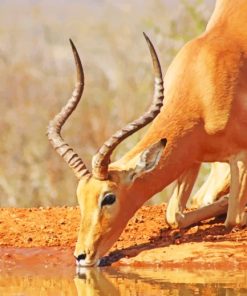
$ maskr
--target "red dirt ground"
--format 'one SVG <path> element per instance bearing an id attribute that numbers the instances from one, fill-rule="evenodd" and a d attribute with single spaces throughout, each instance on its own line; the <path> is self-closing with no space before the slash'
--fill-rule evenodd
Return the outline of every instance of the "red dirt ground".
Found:
<path id="1" fill-rule="evenodd" d="M 238 229 L 229 233 L 225 229 L 223 224 L 224 218 L 206 221 L 195 226 L 184 230 L 170 230 L 165 222 L 165 205 L 158 205 L 149 207 L 145 206 L 141 208 L 131 220 L 119 239 L 112 248 L 109 256 L 103 258 L 102 264 L 144 266 L 148 265 L 176 267 L 231 268 L 247 268 L 247 229 Z M 10 267 L 19 263 L 28 264 L 35 261 L 35 264 L 48 262 L 55 265 L 62 261 L 68 265 L 74 265 L 73 250 L 76 241 L 80 215 L 78 207 L 54 207 L 50 208 L 32 208 L 26 209 L 0 208 L 0 270 L 4 267 Z"/>

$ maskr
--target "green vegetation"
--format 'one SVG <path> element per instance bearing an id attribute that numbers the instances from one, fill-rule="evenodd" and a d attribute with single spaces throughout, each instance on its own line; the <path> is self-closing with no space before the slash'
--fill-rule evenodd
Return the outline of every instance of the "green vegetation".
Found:
<path id="1" fill-rule="evenodd" d="M 118 128 L 142 113 L 148 105 L 152 92 L 152 78 L 151 63 L 147 47 L 141 33 L 146 31 L 158 49 L 164 72 L 178 50 L 185 42 L 201 32 L 204 28 L 212 7 L 206 6 L 204 1 L 191 1 L 183 0 L 171 6 L 172 1 L 133 1 L 32 1 L 0 1 L 0 75 L 1 79 L 0 96 L 0 206 L 27 206 L 75 204 L 75 190 L 77 181 L 69 169 L 52 149 L 46 137 L 46 128 L 50 119 L 61 107 L 70 95 L 73 88 L 75 73 L 72 54 L 67 39 L 72 38 L 76 44 L 82 58 L 86 77 L 86 86 L 82 101 L 66 125 L 63 134 L 66 139 L 83 158 L 89 167 L 92 156 L 100 145 Z M 131 137 L 120 146 L 115 156 L 118 157 L 133 146 L 142 136 L 143 131 Z M 164 197 L 170 194 L 169 188 L 161 195 Z"/>

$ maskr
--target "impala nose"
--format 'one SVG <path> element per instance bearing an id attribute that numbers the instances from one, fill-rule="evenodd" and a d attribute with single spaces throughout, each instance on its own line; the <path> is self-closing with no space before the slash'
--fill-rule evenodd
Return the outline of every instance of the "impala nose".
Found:
<path id="1" fill-rule="evenodd" d="M 85 260 L 86 258 L 86 254 L 81 254 L 76 257 L 77 262 L 79 262 L 81 260 Z"/>
<path id="2" fill-rule="evenodd" d="M 76 262 L 77 268 L 88 267 L 96 265 L 98 265 L 100 261 L 99 262 L 98 258 L 91 258 L 90 255 L 82 253 L 83 254 L 81 254 L 77 256 L 75 256 L 76 260 Z"/>

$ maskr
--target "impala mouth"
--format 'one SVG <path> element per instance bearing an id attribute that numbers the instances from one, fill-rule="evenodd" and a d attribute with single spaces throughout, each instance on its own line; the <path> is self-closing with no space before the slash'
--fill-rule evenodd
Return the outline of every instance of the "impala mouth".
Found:
<path id="1" fill-rule="evenodd" d="M 76 260 L 77 269 L 83 268 L 86 267 L 91 267 L 95 266 L 95 267 L 99 265 L 100 261 L 97 257 L 96 258 L 88 260 L 89 259 L 82 259 L 78 260 L 80 261 Z"/>
<path id="2" fill-rule="evenodd" d="M 98 259 L 97 261 L 89 264 L 90 263 L 85 263 L 85 262 L 83 263 L 84 265 L 77 264 L 76 269 L 76 274 L 78 275 L 82 275 L 86 274 L 88 268 L 94 268 L 98 266 L 100 261 Z"/>

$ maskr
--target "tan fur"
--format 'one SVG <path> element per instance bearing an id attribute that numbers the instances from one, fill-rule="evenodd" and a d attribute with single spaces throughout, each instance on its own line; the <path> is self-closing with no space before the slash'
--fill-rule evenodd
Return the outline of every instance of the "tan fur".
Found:
<path id="1" fill-rule="evenodd" d="M 175 58 L 168 70 L 165 79 L 165 103 L 162 109 L 141 141 L 119 161 L 111 164 L 109 168 L 109 181 L 99 181 L 92 177 L 86 182 L 82 178 L 77 192 L 78 198 L 83 215 L 75 255 L 86 253 L 90 265 L 94 264 L 96 259 L 103 255 L 116 240 L 128 221 L 139 207 L 153 195 L 161 190 L 176 179 L 192 170 L 201 162 L 213 162 L 217 161 L 230 163 L 232 175 L 229 204 L 226 226 L 231 227 L 237 224 L 246 224 L 246 218 L 243 210 L 247 197 L 246 191 L 247 141 L 246 135 L 247 125 L 247 29 L 246 21 L 247 11 L 247 0 L 218 0 L 214 12 L 205 32 L 200 36 L 184 46 Z M 147 173 L 143 172 L 139 177 L 132 179 L 132 172 L 139 160 L 139 156 L 143 151 L 162 138 L 167 138 L 167 145 L 159 162 L 155 168 Z M 116 204 L 104 209 L 99 209 L 99 198 L 108 190 L 113 191 L 117 198 Z M 199 211 L 199 218 L 209 214 L 214 206 Z M 194 222 L 197 216 L 193 215 Z"/>

